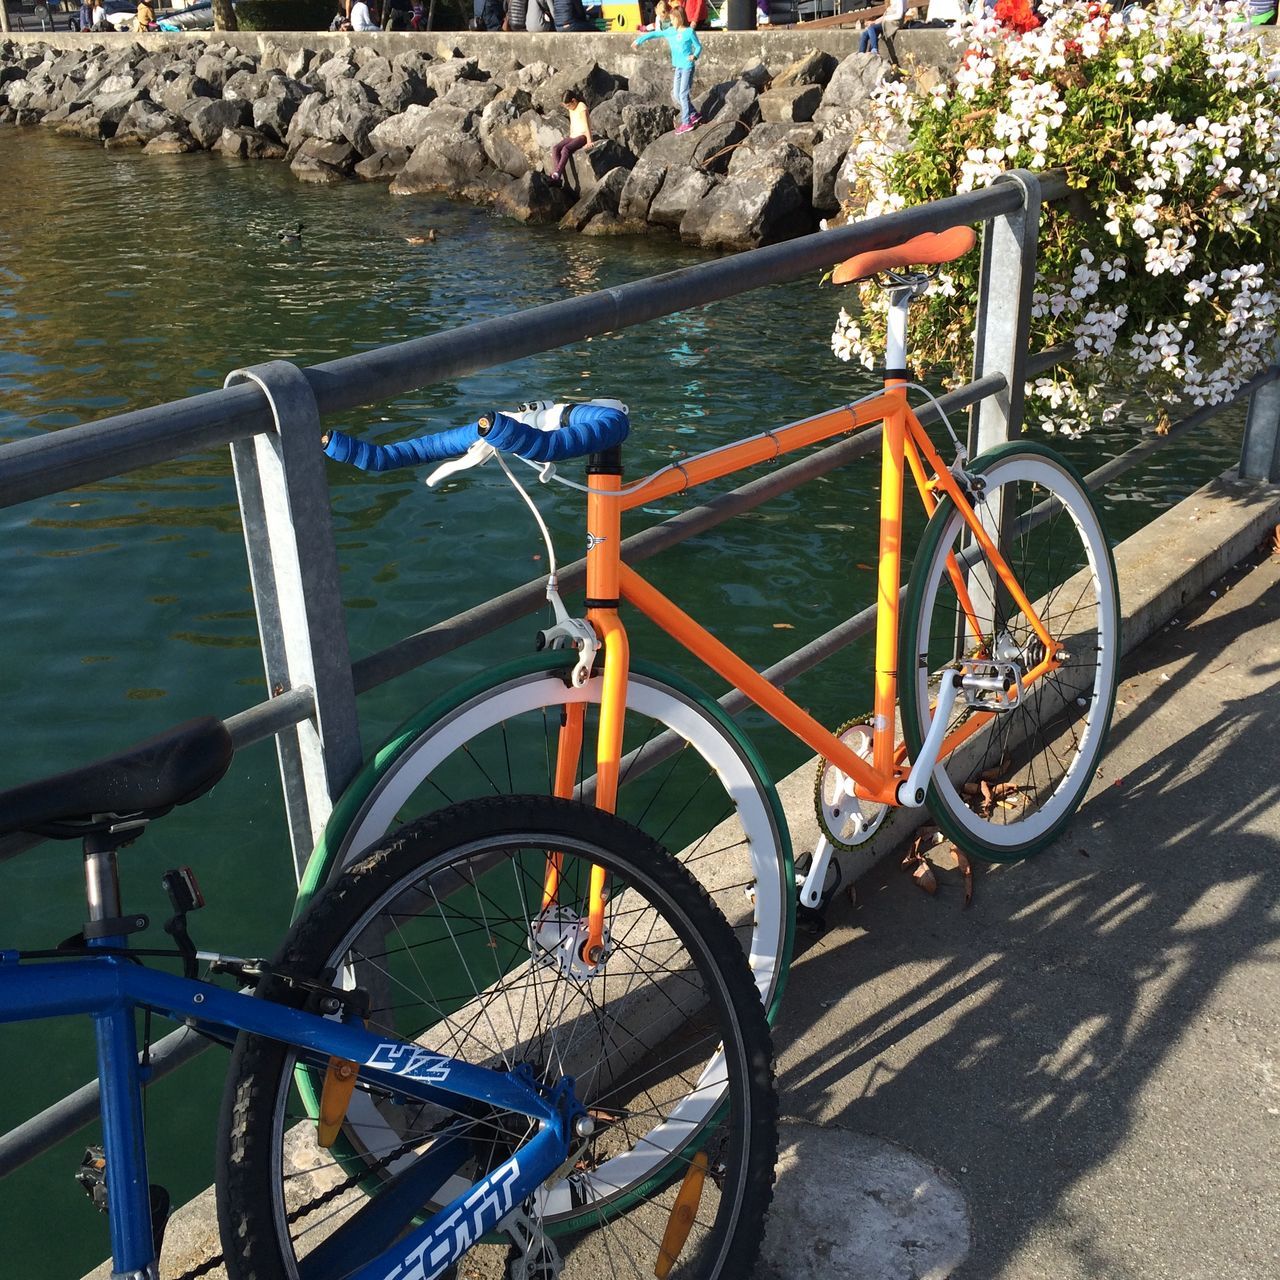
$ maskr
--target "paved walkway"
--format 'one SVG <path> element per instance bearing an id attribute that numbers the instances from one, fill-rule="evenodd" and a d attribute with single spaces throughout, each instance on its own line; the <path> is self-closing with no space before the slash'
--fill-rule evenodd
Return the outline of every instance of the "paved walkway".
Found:
<path id="1" fill-rule="evenodd" d="M 938 897 L 928 898 L 889 862 L 863 877 L 856 907 L 841 899 L 828 910 L 829 931 L 798 955 L 775 1036 L 787 1142 L 760 1280 L 855 1277 L 859 1280 L 1249 1280 L 1280 1275 L 1280 785 L 1280 556 L 1253 557 L 1126 660 L 1110 747 L 1094 789 L 1064 839 L 1028 864 L 977 870 L 975 901 L 964 911 L 959 877 L 943 873 Z M 851 1133 L 857 1160 L 837 1160 L 842 1130 Z"/>

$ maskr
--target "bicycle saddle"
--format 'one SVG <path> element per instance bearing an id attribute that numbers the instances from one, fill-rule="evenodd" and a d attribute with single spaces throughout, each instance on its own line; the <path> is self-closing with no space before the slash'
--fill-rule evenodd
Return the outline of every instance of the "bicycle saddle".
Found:
<path id="1" fill-rule="evenodd" d="M 114 755 L 76 769 L 0 792 L 0 836 L 25 831 L 55 838 L 80 838 L 89 832 L 106 830 L 122 815 L 153 819 L 206 793 L 225 774 L 233 754 L 232 739 L 221 719 L 205 716 L 180 724 Z"/>
<path id="2" fill-rule="evenodd" d="M 958 226 L 939 233 L 923 233 L 891 248 L 858 253 L 835 267 L 832 279 L 834 284 L 850 283 L 888 271 L 927 265 L 936 265 L 955 260 L 971 250 L 977 241 L 972 227 Z"/>

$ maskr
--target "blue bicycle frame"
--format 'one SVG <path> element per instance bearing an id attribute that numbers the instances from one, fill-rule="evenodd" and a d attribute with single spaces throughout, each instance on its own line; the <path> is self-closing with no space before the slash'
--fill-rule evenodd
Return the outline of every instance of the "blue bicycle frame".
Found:
<path id="1" fill-rule="evenodd" d="M 322 1066 L 332 1056 L 362 1064 L 361 1077 L 406 1098 L 453 1107 L 459 1097 L 517 1113 L 540 1123 L 541 1131 L 506 1161 L 423 1223 L 397 1239 L 466 1155 L 466 1144 L 441 1137 L 424 1157 L 395 1178 L 299 1264 L 303 1280 L 324 1280 L 335 1273 L 354 1280 L 428 1280 L 440 1274 L 530 1195 L 568 1158 L 575 1120 L 584 1112 L 567 1077 L 546 1094 L 521 1074 L 497 1072 L 427 1052 L 413 1043 L 385 1039 L 353 1024 L 322 1017 L 212 985 L 145 968 L 129 957 L 120 937 L 95 940 L 114 953 L 77 959 L 21 960 L 17 952 L 0 950 L 0 1022 L 29 1021 L 49 1017 L 89 1013 L 95 1025 L 114 1277 L 145 1280 L 157 1274 L 152 1235 L 141 1101 L 145 1073 L 139 1062 L 134 1010 L 144 1007 L 200 1030 L 245 1031 L 288 1044 Z"/>

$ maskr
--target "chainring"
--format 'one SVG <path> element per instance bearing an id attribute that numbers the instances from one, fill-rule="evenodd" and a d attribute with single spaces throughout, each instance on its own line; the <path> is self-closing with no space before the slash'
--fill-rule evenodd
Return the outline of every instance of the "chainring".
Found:
<path id="1" fill-rule="evenodd" d="M 820 759 L 815 786 L 815 807 L 818 824 L 826 837 L 836 848 L 848 851 L 869 839 L 879 827 L 889 806 L 855 796 L 852 780 L 830 760 Z M 873 757 L 873 736 L 871 726 L 864 720 L 848 721 L 836 731 L 836 737 L 870 765 Z"/>

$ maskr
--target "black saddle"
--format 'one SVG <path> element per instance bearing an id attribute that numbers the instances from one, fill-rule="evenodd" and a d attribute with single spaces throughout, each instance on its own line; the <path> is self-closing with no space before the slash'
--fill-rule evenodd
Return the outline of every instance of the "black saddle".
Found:
<path id="1" fill-rule="evenodd" d="M 0 792 L 0 836 L 24 831 L 55 838 L 79 838 L 91 832 L 108 830 L 124 817 L 150 820 L 203 795 L 225 774 L 233 754 L 232 740 L 223 722 L 211 716 L 183 723 L 119 753 L 71 771 Z"/>

